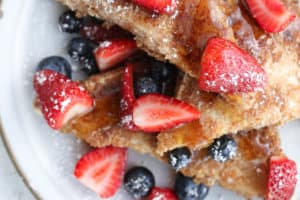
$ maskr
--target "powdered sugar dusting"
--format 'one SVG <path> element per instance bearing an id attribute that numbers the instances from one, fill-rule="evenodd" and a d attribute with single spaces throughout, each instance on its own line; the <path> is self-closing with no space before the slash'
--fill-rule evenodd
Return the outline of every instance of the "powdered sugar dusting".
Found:
<path id="1" fill-rule="evenodd" d="M 126 115 L 121 118 L 121 123 L 125 125 L 130 125 L 132 121 L 133 117 L 132 119 L 132 115 Z"/>
<path id="2" fill-rule="evenodd" d="M 204 77 L 207 77 L 205 81 L 204 82 L 207 88 L 213 88 L 218 91 L 225 93 L 230 92 L 232 92 L 232 89 L 236 91 L 242 90 L 243 91 L 256 91 L 254 92 L 264 91 L 265 80 L 265 74 L 263 73 L 258 73 L 254 71 L 246 71 L 241 74 L 231 73 L 224 73 L 218 76 L 217 79 L 211 79 L 210 77 L 211 75 L 207 73 L 204 73 Z"/>
<path id="3" fill-rule="evenodd" d="M 38 101 L 40 104 L 42 113 L 50 126 L 55 129 L 59 129 L 64 123 L 74 116 L 87 111 L 92 107 L 92 99 L 82 86 L 79 86 L 76 82 L 72 82 L 71 80 L 64 76 L 56 72 L 49 70 L 42 70 L 36 74 L 35 79 L 35 87 L 37 94 Z M 72 113 L 68 112 L 71 108 Z M 76 101 L 72 100 L 76 97 Z M 71 103 L 73 105 L 70 107 Z"/>
<path id="4" fill-rule="evenodd" d="M 266 74 L 262 67 L 257 63 L 255 59 L 246 52 L 238 47 L 238 46 L 227 40 L 219 38 L 214 38 L 209 41 L 205 49 L 201 62 L 202 69 L 200 75 L 200 85 L 201 89 L 208 91 L 217 92 L 221 92 L 225 93 L 263 91 L 266 84 L 267 79 Z"/>
<path id="5" fill-rule="evenodd" d="M 67 106 L 71 103 L 71 99 L 69 98 L 68 98 L 63 101 L 61 103 L 60 108 L 61 106 L 61 111 L 64 112 Z"/>
<path id="6" fill-rule="evenodd" d="M 133 119 L 132 114 L 130 110 L 132 109 L 131 106 L 133 105 L 129 105 L 128 101 L 125 99 L 131 99 L 131 97 L 130 95 L 126 95 L 124 99 L 123 97 L 120 102 L 120 105 L 121 111 L 124 111 L 123 115 L 121 117 L 121 122 L 122 126 L 123 126 L 129 129 L 134 129 L 135 127 L 134 122 L 133 124 Z M 126 115 L 125 113 L 126 111 Z"/>
<path id="7" fill-rule="evenodd" d="M 270 170 L 270 175 L 271 179 L 270 179 L 268 184 L 269 188 L 269 191 L 268 198 L 271 199 L 275 197 L 278 197 L 278 199 L 290 199 L 293 194 L 293 186 L 294 188 L 297 182 L 296 176 L 297 174 L 296 165 L 293 161 L 287 160 L 284 158 L 280 158 L 280 156 L 278 161 L 276 157 L 275 159 L 271 159 Z"/>
<path id="8" fill-rule="evenodd" d="M 230 141 L 226 141 L 226 143 L 223 141 L 225 140 L 217 139 L 213 144 L 209 151 L 210 151 L 214 159 L 215 160 L 219 162 L 224 162 L 228 160 L 230 160 L 237 156 L 237 146 L 234 140 Z"/>
<path id="9" fill-rule="evenodd" d="M 43 74 L 45 73 L 39 73 L 38 71 L 36 78 L 37 76 L 36 80 L 38 81 L 38 84 L 43 85 L 44 83 L 47 79 L 45 75 Z"/>
<path id="10" fill-rule="evenodd" d="M 163 194 L 159 194 L 155 196 L 152 200 L 164 200 L 165 199 Z"/>
<path id="11" fill-rule="evenodd" d="M 111 41 L 105 41 L 101 43 L 100 46 L 101 48 L 105 48 L 109 47 L 112 43 Z"/>

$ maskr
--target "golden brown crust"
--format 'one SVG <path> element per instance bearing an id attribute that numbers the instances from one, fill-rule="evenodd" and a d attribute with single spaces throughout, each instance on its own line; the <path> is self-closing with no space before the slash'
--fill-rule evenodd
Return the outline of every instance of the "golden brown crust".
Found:
<path id="1" fill-rule="evenodd" d="M 123 0 L 113 0 L 115 1 L 107 0 L 57 0 L 66 5 L 73 10 L 75 10 L 81 15 L 91 15 L 100 18 L 118 25 L 134 34 L 138 45 L 153 56 L 160 60 L 174 60 L 179 65 L 184 65 L 183 59 L 178 58 L 179 53 L 177 52 L 180 48 L 175 41 L 173 34 L 174 21 L 169 19 L 171 18 L 166 15 L 154 15 L 142 9 L 129 1 Z"/>
<path id="2" fill-rule="evenodd" d="M 269 125 L 280 125 L 288 121 L 299 117 L 300 113 L 300 96 L 298 95 L 300 91 L 300 87 L 293 86 L 286 81 L 287 88 L 280 87 L 271 87 L 265 92 L 253 94 L 246 97 L 240 96 L 241 97 L 233 96 L 229 100 L 220 95 L 213 94 L 211 93 L 201 92 L 196 89 L 197 85 L 197 81 L 187 76 L 185 76 L 177 97 L 178 98 L 191 104 L 198 108 L 201 113 L 201 117 L 200 121 L 191 122 L 175 129 L 160 133 L 158 137 L 158 151 L 162 153 L 174 148 L 181 146 L 187 146 L 192 149 L 205 147 L 214 139 L 226 133 L 235 133 L 241 130 L 249 130 L 255 128 L 257 129 Z M 242 103 L 243 98 L 248 98 L 249 104 Z M 295 77 L 294 72 L 292 69 L 290 72 L 289 77 Z"/>
<path id="3" fill-rule="evenodd" d="M 192 161 L 182 172 L 188 176 L 194 177 L 196 182 L 203 183 L 210 185 L 219 184 L 225 188 L 229 189 L 249 198 L 263 196 L 266 194 L 268 173 L 268 162 L 270 157 L 274 155 L 281 155 L 282 151 L 280 147 L 280 141 L 279 136 L 275 128 L 266 128 L 259 130 L 254 130 L 247 132 L 241 132 L 233 136 L 238 145 L 238 155 L 232 160 L 222 163 L 217 162 L 211 159 L 208 155 L 206 149 L 194 152 Z"/>
<path id="4" fill-rule="evenodd" d="M 268 86 L 265 92 L 253 94 L 227 95 L 220 95 L 210 94 L 198 91 L 196 81 L 186 75 L 178 93 L 178 97 L 198 107 L 202 113 L 201 122 L 194 122 L 159 135 L 158 150 L 156 146 L 156 136 L 142 133 L 134 133 L 121 129 L 117 123 L 118 115 L 113 105 L 108 112 L 101 109 L 102 112 L 115 114 L 107 116 L 106 126 L 99 121 L 95 123 L 93 116 L 97 115 L 98 111 L 88 117 L 74 119 L 73 123 L 69 123 L 64 130 L 73 132 L 93 146 L 113 145 L 131 148 L 157 156 L 156 152 L 163 153 L 176 147 L 187 146 L 193 149 L 199 149 L 206 146 L 215 138 L 225 133 L 262 127 L 272 124 L 280 124 L 300 116 L 299 75 L 299 33 L 299 19 L 284 32 L 277 35 L 267 35 L 260 30 L 249 16 L 245 12 L 243 8 L 234 1 L 208 0 L 201 1 L 190 0 L 180 1 L 178 13 L 172 16 L 160 15 L 153 15 L 124 0 L 59 0 L 82 15 L 88 14 L 102 18 L 117 24 L 133 33 L 136 37 L 138 45 L 150 54 L 161 60 L 168 60 L 179 67 L 191 76 L 197 77 L 199 72 L 199 62 L 202 50 L 208 38 L 212 36 L 220 36 L 233 41 L 254 56 L 263 66 L 267 73 L 269 79 Z M 253 131 L 254 138 L 244 133 L 233 136 L 238 140 L 239 146 L 245 142 L 245 147 L 240 148 L 242 152 L 234 161 L 220 164 L 208 159 L 202 163 L 198 163 L 205 153 L 205 150 L 194 152 L 193 163 L 183 172 L 187 175 L 195 177 L 197 181 L 205 182 L 209 184 L 218 183 L 227 188 L 249 197 L 264 195 L 267 172 L 267 161 L 272 154 L 276 155 L 281 153 L 279 141 L 274 129 L 265 129 L 259 132 Z M 263 148 L 255 143 L 258 137 L 264 141 L 265 146 L 269 145 L 270 152 L 253 154 L 261 159 L 257 163 L 256 158 L 246 159 L 249 152 L 263 152 Z M 110 101 L 117 107 L 118 94 L 112 94 Z M 100 105 L 108 101 L 100 97 Z M 286 0 L 293 6 L 295 2 Z M 232 181 L 227 178 L 232 176 Z M 95 92 L 95 88 L 90 90 Z M 107 126 L 110 122 L 112 126 Z"/>
<path id="5" fill-rule="evenodd" d="M 120 96 L 119 92 L 122 68 L 118 68 L 105 73 L 93 76 L 84 81 L 83 84 L 88 91 L 95 97 L 95 106 L 92 111 L 84 115 L 71 120 L 63 127 L 61 131 L 67 133 L 71 133 L 84 140 L 90 145 L 94 147 L 101 147 L 111 145 L 121 147 L 126 147 L 131 148 L 139 152 L 155 155 L 156 143 L 157 143 L 156 134 L 147 134 L 140 132 L 134 132 L 126 130 L 120 127 L 119 105 L 120 101 Z"/>
<path id="6" fill-rule="evenodd" d="M 102 131 L 104 130 L 98 131 L 96 131 L 90 134 L 85 138 L 86 142 L 92 146 L 97 147 L 101 147 L 111 145 L 120 147 L 124 147 L 133 149 L 141 153 L 143 153 L 151 155 L 158 158 L 159 157 L 155 154 L 156 144 L 156 135 L 154 134 L 148 134 L 141 132 L 136 132 L 128 131 L 120 127 L 116 126 L 108 130 Z"/>
<path id="7" fill-rule="evenodd" d="M 267 177 L 267 173 L 268 169 L 267 162 L 272 155 L 280 155 L 281 153 L 279 138 L 275 128 L 265 128 L 260 130 L 255 130 L 248 132 L 241 132 L 233 136 L 237 142 L 239 148 L 237 156 L 235 159 L 222 164 L 211 160 L 207 153 L 206 149 L 194 151 L 191 164 L 182 171 L 185 175 L 194 177 L 195 181 L 204 183 L 211 186 L 217 183 L 228 189 L 232 190 L 247 197 L 264 196 Z M 157 154 L 157 135 L 148 133 L 127 131 L 119 126 L 119 103 L 120 99 L 119 92 L 119 85 L 114 83 L 120 82 L 120 68 L 109 72 L 91 77 L 84 82 L 85 87 L 96 97 L 96 104 L 93 111 L 80 117 L 74 119 L 64 126 L 62 130 L 64 132 L 72 133 L 94 147 L 101 147 L 110 145 L 129 148 L 133 149 L 139 152 L 148 154 L 158 159 L 167 161 L 165 157 L 162 157 Z"/>
<path id="8" fill-rule="evenodd" d="M 299 63 L 300 53 L 300 21 L 299 17 L 282 33 L 270 35 L 263 32 L 257 25 L 240 1 L 205 0 L 201 1 L 195 0 L 178 1 L 177 11 L 172 16 L 164 15 L 155 15 L 140 8 L 129 1 L 121 0 L 58 0 L 84 15 L 88 14 L 99 17 L 117 24 L 133 33 L 136 37 L 139 46 L 159 59 L 168 60 L 193 77 L 197 77 L 200 69 L 199 63 L 202 51 L 208 38 L 215 36 L 223 37 L 236 43 L 256 58 L 266 71 L 268 79 L 268 85 L 264 92 L 245 94 L 220 95 L 208 94 L 198 91 L 196 81 L 192 80 L 184 82 L 181 91 L 188 90 L 182 95 L 182 99 L 198 107 L 202 114 L 200 124 L 192 123 L 186 126 L 159 135 L 158 153 L 162 153 L 179 146 L 187 146 L 192 149 L 204 147 L 213 139 L 229 132 L 234 133 L 241 130 L 247 130 L 272 125 L 279 125 L 296 118 L 300 117 L 300 67 Z M 295 1 L 283 0 L 285 4 L 299 15 L 299 6 Z"/>
<path id="9" fill-rule="evenodd" d="M 160 59 L 168 60 L 193 77 L 198 77 L 199 71 L 199 61 L 201 56 L 201 52 L 205 46 L 207 40 L 213 36 L 219 36 L 235 42 L 241 47 L 258 59 L 261 57 L 265 57 L 264 52 L 260 52 L 260 41 L 267 38 L 275 41 L 274 37 L 264 33 L 257 25 L 241 1 L 231 0 L 227 1 L 219 0 L 186 0 L 177 2 L 177 8 L 173 15 L 162 15 L 154 14 L 141 8 L 130 1 L 122 0 L 57 0 L 76 11 L 81 15 L 90 15 L 95 16 L 116 24 L 133 33 L 140 47 L 151 54 Z M 290 28 L 277 36 L 281 39 L 288 40 L 290 36 L 299 32 L 298 28 Z M 282 1 L 292 10 L 298 14 L 300 9 L 296 1 L 289 0 Z M 295 27 L 299 21 L 297 18 L 298 22 L 294 23 Z M 291 37 L 295 40 L 295 35 Z M 285 41 L 286 45 L 289 41 Z"/>

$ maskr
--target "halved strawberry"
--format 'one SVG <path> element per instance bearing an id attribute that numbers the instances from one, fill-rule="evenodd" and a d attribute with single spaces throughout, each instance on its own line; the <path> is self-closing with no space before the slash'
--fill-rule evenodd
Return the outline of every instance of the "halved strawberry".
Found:
<path id="1" fill-rule="evenodd" d="M 95 50 L 94 55 L 97 62 L 98 68 L 102 71 L 106 70 L 110 68 L 123 61 L 131 55 L 137 50 L 137 46 L 135 41 L 131 39 L 122 39 L 118 40 L 115 40 L 105 41 L 101 43 L 99 47 Z"/>
<path id="2" fill-rule="evenodd" d="M 168 188 L 160 188 L 157 187 L 153 188 L 148 198 L 148 200 L 178 200 L 177 196 L 175 195 L 174 191 Z"/>
<path id="3" fill-rule="evenodd" d="M 279 0 L 247 0 L 247 3 L 251 12 L 253 17 L 255 18 L 257 22 L 261 27 L 263 29 L 267 32 L 270 33 L 274 33 L 282 31 L 295 19 L 296 15 L 287 10 L 287 9 L 283 3 Z"/>
<path id="4" fill-rule="evenodd" d="M 157 132 L 168 129 L 172 128 L 182 123 L 189 122 L 200 118 L 200 112 L 196 109 L 190 105 L 182 101 L 177 100 L 177 99 L 157 94 L 148 94 L 143 96 L 142 96 L 136 100 L 134 105 L 133 112 L 133 121 L 137 127 L 146 132 Z"/>
<path id="5" fill-rule="evenodd" d="M 201 63 L 201 67 L 199 79 L 199 89 L 210 92 L 223 93 L 250 92 L 263 90 L 265 86 L 267 78 L 264 70 L 257 62 L 257 61 L 246 52 L 233 43 L 224 39 L 215 37 L 209 40 L 202 56 Z"/>
<path id="6" fill-rule="evenodd" d="M 125 169 L 126 162 L 127 158 L 127 149 L 109 146 L 108 147 L 100 148 L 93 150 L 82 156 L 82 157 L 77 163 L 74 172 L 75 177 L 83 184 L 87 187 L 91 189 L 98 194 L 101 198 L 108 198 L 113 196 L 117 191 L 121 185 Z"/>
<path id="7" fill-rule="evenodd" d="M 124 128 L 134 131 L 138 131 L 138 127 L 133 123 L 132 115 L 133 111 L 133 107 L 135 100 L 133 84 L 133 66 L 129 64 L 124 68 L 123 76 L 122 74 L 121 94 L 122 95 L 120 105 L 121 119 L 121 123 Z"/>
<path id="8" fill-rule="evenodd" d="M 297 167 L 295 162 L 283 156 L 275 156 L 270 159 L 268 186 L 268 190 L 266 200 L 290 200 L 292 197 L 295 190 L 296 185 L 297 181 Z"/>
<path id="9" fill-rule="evenodd" d="M 166 13 L 173 13 L 176 7 L 176 1 L 174 0 L 133 0 L 133 2 L 151 11 L 153 11 L 161 14 Z"/>
<path id="10" fill-rule="evenodd" d="M 50 70 L 43 70 L 36 73 L 33 78 L 34 86 L 35 90 L 37 94 L 37 99 L 44 117 L 51 128 L 55 129 L 59 129 L 67 122 L 74 117 L 85 113 L 89 111 L 93 108 L 93 104 L 94 100 L 85 89 L 76 82 L 74 82 L 63 75 L 54 71 Z"/>

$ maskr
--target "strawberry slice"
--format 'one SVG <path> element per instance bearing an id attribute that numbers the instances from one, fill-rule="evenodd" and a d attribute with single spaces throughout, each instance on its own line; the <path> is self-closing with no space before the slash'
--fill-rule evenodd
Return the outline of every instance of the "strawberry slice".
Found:
<path id="1" fill-rule="evenodd" d="M 258 64 L 254 58 L 250 56 L 247 52 L 239 48 L 238 46 L 231 42 L 221 38 L 211 38 L 208 42 L 203 54 L 201 61 L 201 67 L 199 79 L 199 89 L 210 92 L 223 93 L 250 92 L 263 90 L 265 86 L 267 78 L 265 72 L 262 67 Z"/>
<path id="2" fill-rule="evenodd" d="M 50 70 L 43 70 L 36 73 L 33 78 L 34 86 L 35 90 L 37 94 L 37 100 L 41 108 L 44 117 L 51 128 L 56 129 L 60 129 L 64 124 L 77 115 L 81 115 L 89 111 L 93 108 L 93 99 L 85 89 L 76 82 L 74 82 L 63 75 L 54 71 Z"/>
<path id="3" fill-rule="evenodd" d="M 290 200 L 292 197 L 295 190 L 295 189 L 297 181 L 296 175 L 297 177 L 297 167 L 295 162 L 283 156 L 275 156 L 271 158 L 270 162 L 269 171 L 268 186 L 268 190 L 266 200 Z"/>
<path id="4" fill-rule="evenodd" d="M 99 47 L 95 50 L 94 55 L 97 62 L 98 68 L 102 71 L 106 70 L 118 64 L 123 61 L 131 55 L 137 50 L 137 46 L 135 41 L 130 39 L 121 39 L 119 40 L 108 40 L 101 43 Z"/>
<path id="5" fill-rule="evenodd" d="M 251 12 L 253 17 L 255 18 L 257 22 L 261 27 L 264 30 L 269 33 L 276 33 L 282 31 L 295 19 L 296 15 L 287 10 L 287 9 L 283 3 L 279 0 L 247 0 L 247 3 Z"/>
<path id="6" fill-rule="evenodd" d="M 133 111 L 133 122 L 142 130 L 146 132 L 157 132 L 172 128 L 179 124 L 196 120 L 200 118 L 200 112 L 196 109 L 190 105 L 186 103 L 170 97 L 166 97 L 162 95 L 156 94 L 149 94 L 142 96 L 135 101 Z"/>
<path id="7" fill-rule="evenodd" d="M 121 116 L 121 123 L 124 128 L 130 130 L 135 131 L 139 130 L 137 126 L 133 123 L 132 115 L 133 111 L 133 107 L 135 100 L 133 85 L 133 66 L 129 64 L 125 68 L 122 76 L 121 93 L 122 96 L 120 104 Z"/>
<path id="8" fill-rule="evenodd" d="M 174 191 L 168 188 L 160 188 L 157 187 L 153 188 L 148 198 L 148 200 L 178 200 L 177 196 L 175 195 Z"/>
<path id="9" fill-rule="evenodd" d="M 151 11 L 153 11 L 161 14 L 168 13 L 168 14 L 173 13 L 176 7 L 176 1 L 174 0 L 133 0 L 133 2 L 140 6 L 141 6 Z"/>
<path id="10" fill-rule="evenodd" d="M 125 169 L 125 166 L 127 158 L 127 149 L 109 146 L 108 147 L 100 148 L 91 151 L 82 156 L 82 157 L 77 163 L 74 172 L 75 177 L 84 185 L 92 190 L 98 194 L 102 198 L 108 198 L 113 196 L 121 186 L 122 181 Z"/>

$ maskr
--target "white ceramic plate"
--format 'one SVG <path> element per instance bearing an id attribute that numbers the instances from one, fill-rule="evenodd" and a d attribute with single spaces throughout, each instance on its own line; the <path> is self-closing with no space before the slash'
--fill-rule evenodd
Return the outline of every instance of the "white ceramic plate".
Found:
<path id="1" fill-rule="evenodd" d="M 4 137 L 10 149 L 19 168 L 33 190 L 41 199 L 58 200 L 94 200 L 99 199 L 95 194 L 84 187 L 74 179 L 72 174 L 75 163 L 82 154 L 87 151 L 88 147 L 80 141 L 69 135 L 63 135 L 49 129 L 42 118 L 35 113 L 32 106 L 33 93 L 31 80 L 36 63 L 42 58 L 51 55 L 65 55 L 65 47 L 70 36 L 59 32 L 57 22 L 58 16 L 64 9 L 52 0 L 4 0 L 3 8 L 4 16 L 0 21 L 0 36 L 1 44 L 0 48 L 1 80 L 1 95 L 0 102 L 2 124 L 4 129 Z M 165 165 L 147 156 L 140 155 L 131 151 L 130 153 L 128 167 L 135 165 L 143 165 L 149 168 L 155 173 L 156 181 L 158 186 L 172 186 L 173 182 L 173 172 Z M 291 123 L 281 130 L 284 148 L 289 156 L 296 160 L 300 167 L 300 135 L 298 132 L 300 125 L 299 120 Z M 243 199 L 230 192 L 217 187 L 211 189 L 207 200 L 226 199 L 234 200 Z M 131 199 L 122 188 L 112 200 L 127 200 Z M 300 200 L 300 188 L 298 187 L 295 197 Z"/>

